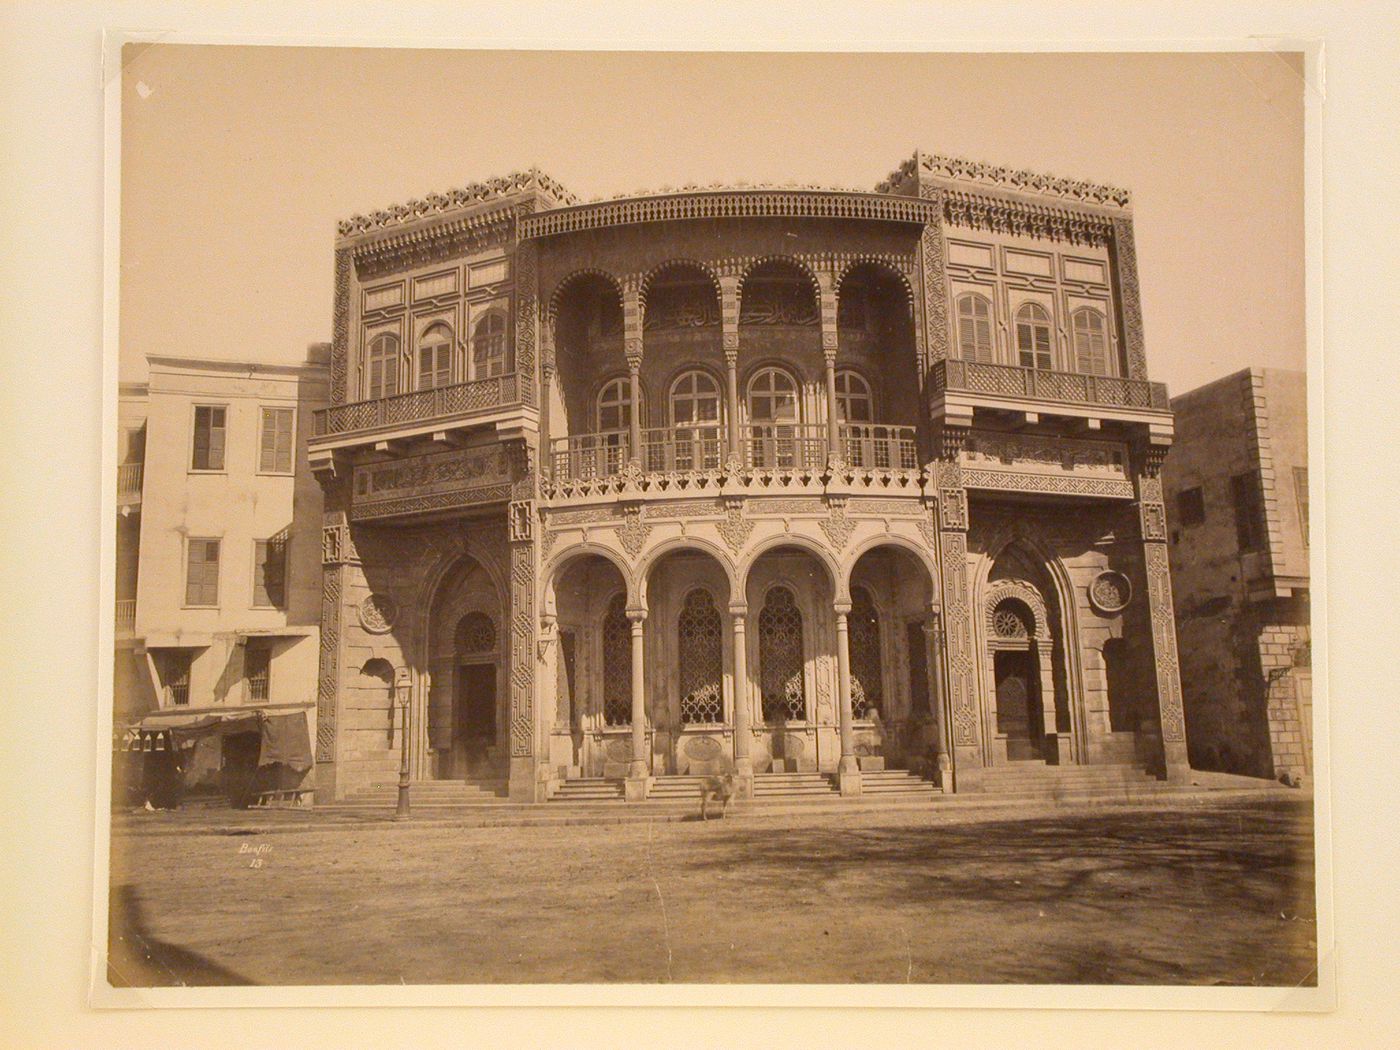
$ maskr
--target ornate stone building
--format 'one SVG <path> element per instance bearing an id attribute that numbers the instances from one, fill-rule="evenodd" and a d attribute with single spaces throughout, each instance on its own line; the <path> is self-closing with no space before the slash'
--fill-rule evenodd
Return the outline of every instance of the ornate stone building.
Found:
<path id="1" fill-rule="evenodd" d="M 545 801 L 575 778 L 609 778 L 625 798 L 644 798 L 662 777 L 737 771 L 743 793 L 771 772 L 829 775 L 850 796 L 875 769 L 908 769 L 948 790 L 977 790 L 1009 770 L 1122 764 L 1176 777 L 1186 762 L 1159 469 L 1173 433 L 1165 387 L 1148 380 L 1128 193 L 1120 189 L 917 154 L 874 190 L 696 187 L 585 204 L 538 170 L 515 174 L 342 222 L 336 244 L 332 405 L 318 416 L 309 456 L 325 493 L 321 652 L 316 745 L 318 797 L 334 799 L 391 775 L 402 743 L 392 730 L 395 682 L 408 690 L 410 768 L 415 779 L 508 780 L 511 798 Z"/>

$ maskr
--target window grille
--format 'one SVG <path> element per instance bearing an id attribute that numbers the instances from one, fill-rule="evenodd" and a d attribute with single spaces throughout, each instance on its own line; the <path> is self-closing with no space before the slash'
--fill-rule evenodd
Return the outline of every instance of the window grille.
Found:
<path id="1" fill-rule="evenodd" d="M 220 471 L 224 469 L 226 429 L 226 408 L 217 406 L 195 406 L 192 469 Z"/>
<path id="2" fill-rule="evenodd" d="M 790 590 L 784 587 L 775 587 L 769 593 L 759 617 L 759 653 L 763 719 L 767 723 L 805 720 L 806 712 L 802 617 Z"/>
<path id="3" fill-rule="evenodd" d="M 717 724 L 723 722 L 722 679 L 722 621 L 708 591 L 696 589 L 688 595 L 678 621 L 678 655 L 681 698 L 680 705 L 681 721 L 685 724 Z"/>
<path id="4" fill-rule="evenodd" d="M 956 309 L 959 353 L 962 359 L 967 361 L 989 363 L 994 362 L 990 308 L 990 302 L 982 295 L 966 294 L 957 298 Z"/>
<path id="5" fill-rule="evenodd" d="M 604 619 L 602 632 L 603 652 L 603 712 L 605 724 L 609 726 L 626 726 L 631 724 L 631 692 L 632 680 L 631 657 L 631 626 L 625 612 L 625 596 L 619 594 L 612 599 Z"/>
<path id="6" fill-rule="evenodd" d="M 490 616 L 481 612 L 471 612 L 462 617 L 456 629 L 454 641 L 455 650 L 458 655 L 482 653 L 494 653 L 497 646 L 497 634 L 495 625 Z"/>
<path id="7" fill-rule="evenodd" d="M 173 650 L 165 653 L 160 661 L 163 681 L 169 703 L 178 706 L 189 705 L 190 673 L 193 655 L 189 650 Z"/>
<path id="8" fill-rule="evenodd" d="M 993 611 L 992 622 L 993 633 L 999 638 L 1016 640 L 1029 638 L 1031 633 L 1028 624 L 1023 605 L 1014 599 L 1005 599 L 997 605 Z"/>
<path id="9" fill-rule="evenodd" d="M 1027 303 L 1019 308 L 1016 314 L 1017 345 L 1021 367 L 1034 369 L 1049 370 L 1053 368 L 1050 318 L 1046 310 L 1037 303 Z"/>
<path id="10" fill-rule="evenodd" d="M 270 672 L 271 650 L 268 646 L 248 644 L 245 649 L 244 661 L 245 677 L 247 682 L 249 699 L 255 701 L 268 701 L 270 692 Z"/>
<path id="11" fill-rule="evenodd" d="M 852 714 L 855 719 L 868 719 L 882 707 L 883 684 L 880 627 L 877 613 L 866 588 L 854 588 L 852 592 L 852 610 L 848 617 Z"/>

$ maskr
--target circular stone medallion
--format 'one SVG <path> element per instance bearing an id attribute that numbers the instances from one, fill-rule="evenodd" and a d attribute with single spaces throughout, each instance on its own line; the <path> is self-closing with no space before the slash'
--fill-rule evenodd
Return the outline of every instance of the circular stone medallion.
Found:
<path id="1" fill-rule="evenodd" d="M 1089 589 L 1089 598 L 1095 609 L 1102 613 L 1111 614 L 1121 612 L 1129 603 L 1131 596 L 1131 584 L 1125 575 L 1115 571 L 1106 571 L 1099 574 L 1091 583 Z"/>
<path id="2" fill-rule="evenodd" d="M 397 608 L 393 600 L 383 595 L 371 594 L 359 603 L 357 612 L 359 620 L 364 629 L 375 634 L 385 633 L 392 628 L 397 616 Z"/>
<path id="3" fill-rule="evenodd" d="M 695 761 L 710 761 L 718 758 L 722 751 L 722 746 L 718 740 L 709 736 L 700 736 L 689 739 L 685 745 L 685 755 Z"/>

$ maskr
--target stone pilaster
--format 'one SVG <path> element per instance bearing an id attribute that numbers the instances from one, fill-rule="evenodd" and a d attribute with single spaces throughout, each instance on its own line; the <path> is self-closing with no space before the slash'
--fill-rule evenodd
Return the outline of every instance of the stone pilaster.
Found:
<path id="1" fill-rule="evenodd" d="M 919 192 L 921 197 L 932 202 L 935 217 L 923 227 L 919 248 L 920 277 L 924 358 L 919 364 L 924 375 L 937 362 L 949 357 L 950 336 L 947 309 L 946 257 L 943 213 L 945 191 L 935 186 L 921 184 Z"/>
<path id="2" fill-rule="evenodd" d="M 537 383 L 538 321 L 538 249 L 535 241 L 526 241 L 517 244 L 514 273 L 516 310 L 514 341 L 516 369 L 520 400 L 527 406 L 538 407 Z M 533 202 L 522 202 L 517 208 L 517 218 L 528 216 L 534 209 Z"/>
<path id="3" fill-rule="evenodd" d="M 973 647 L 973 606 L 967 572 L 969 506 L 958 460 L 964 433 L 960 428 L 943 428 L 942 457 L 931 465 L 937 492 L 936 521 L 939 565 L 942 575 L 943 659 L 945 688 L 943 692 L 944 708 L 939 715 L 951 729 L 954 769 L 960 778 L 983 765 L 980 741 L 978 704 Z"/>
<path id="4" fill-rule="evenodd" d="M 1114 269 L 1115 287 L 1128 379 L 1147 380 L 1144 331 L 1132 220 L 1125 218 L 1114 218 L 1111 253 Z"/>
<path id="5" fill-rule="evenodd" d="M 315 791 L 317 801 L 330 802 L 337 797 L 338 721 L 341 693 L 347 567 L 358 561 L 348 521 L 349 493 L 348 477 L 343 472 L 337 476 L 321 477 L 324 496 L 322 536 L 322 596 L 316 708 Z"/>
<path id="6" fill-rule="evenodd" d="M 1157 689 L 1157 706 L 1164 770 L 1169 780 L 1182 781 L 1188 776 L 1189 770 L 1167 546 L 1167 532 L 1162 486 L 1159 472 L 1165 449 L 1151 449 L 1138 457 L 1137 486 L 1140 535 L 1142 540 Z"/>
<path id="7" fill-rule="evenodd" d="M 512 458 L 512 499 L 508 512 L 508 536 L 510 623 L 509 655 L 510 723 L 509 731 L 510 747 L 509 792 L 513 801 L 544 801 L 545 786 L 539 774 L 546 772 L 535 722 L 535 671 L 537 656 L 538 618 L 536 612 L 537 548 L 534 456 L 531 447 L 522 441 L 509 445 Z"/>
<path id="8" fill-rule="evenodd" d="M 630 424 L 629 437 L 631 462 L 640 464 L 642 456 L 642 434 L 640 372 L 643 350 L 643 325 L 644 309 L 641 296 L 641 274 L 628 274 L 623 279 L 623 294 L 622 298 L 624 337 L 623 349 L 629 373 L 630 387 Z"/>

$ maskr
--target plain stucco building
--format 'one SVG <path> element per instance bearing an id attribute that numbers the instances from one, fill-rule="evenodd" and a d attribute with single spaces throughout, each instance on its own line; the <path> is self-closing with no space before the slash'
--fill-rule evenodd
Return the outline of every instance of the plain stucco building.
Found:
<path id="1" fill-rule="evenodd" d="M 1306 377 L 1297 371 L 1247 369 L 1172 399 L 1179 434 L 1162 472 L 1171 519 L 1171 560 L 1191 762 L 1194 767 L 1273 777 L 1312 774 Z"/>
<path id="2" fill-rule="evenodd" d="M 118 546 L 118 642 L 115 708 L 116 724 L 160 726 L 249 705 L 276 712 L 305 711 L 313 732 L 320 587 L 319 545 L 321 494 L 305 460 L 305 434 L 315 411 L 327 402 L 326 349 L 314 346 L 305 365 L 287 366 L 149 356 L 149 383 L 122 387 Z M 139 543 L 130 534 L 130 522 L 139 522 Z"/>

